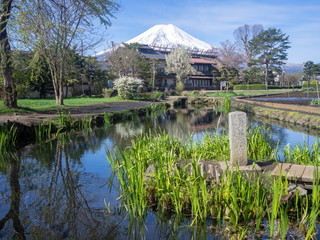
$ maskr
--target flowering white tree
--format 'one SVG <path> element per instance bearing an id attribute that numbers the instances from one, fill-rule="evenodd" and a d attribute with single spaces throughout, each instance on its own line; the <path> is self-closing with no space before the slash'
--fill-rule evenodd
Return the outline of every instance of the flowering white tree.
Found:
<path id="1" fill-rule="evenodd" d="M 166 72 L 168 73 L 172 73 L 176 74 L 177 82 L 178 83 L 180 83 L 182 79 L 186 77 L 189 73 L 191 69 L 190 58 L 191 60 L 191 55 L 187 52 L 185 48 L 181 47 L 182 48 L 177 48 L 172 52 L 170 54 L 166 55 Z"/>
<path id="2" fill-rule="evenodd" d="M 114 85 L 114 89 L 116 89 L 117 90 L 120 97 L 124 99 L 132 99 L 136 96 L 139 91 L 143 86 L 143 80 L 138 78 L 128 77 L 123 77 L 121 78 L 115 79 L 113 83 Z"/>

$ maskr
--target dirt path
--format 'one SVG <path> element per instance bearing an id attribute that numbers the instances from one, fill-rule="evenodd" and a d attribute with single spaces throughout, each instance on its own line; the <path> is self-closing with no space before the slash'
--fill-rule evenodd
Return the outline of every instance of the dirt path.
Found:
<path id="1" fill-rule="evenodd" d="M 97 114 L 105 112 L 111 112 L 124 110 L 144 107 L 150 105 L 152 102 L 147 101 L 143 102 L 112 102 L 108 103 L 77 107 L 71 107 L 66 109 L 67 113 L 69 111 L 73 118 L 80 118 L 86 115 L 91 114 Z M 6 114 L 0 115 L 0 124 L 6 123 L 7 121 L 11 121 L 20 122 L 25 124 L 29 124 L 34 123 L 48 119 L 58 118 L 58 115 L 56 111 L 46 111 L 48 112 L 36 113 L 22 113 Z"/>

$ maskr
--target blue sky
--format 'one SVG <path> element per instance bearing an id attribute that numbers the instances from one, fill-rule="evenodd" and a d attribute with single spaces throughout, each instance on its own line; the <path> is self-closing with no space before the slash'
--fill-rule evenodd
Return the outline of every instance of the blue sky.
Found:
<path id="1" fill-rule="evenodd" d="M 219 46 L 221 41 L 229 40 L 234 42 L 233 32 L 236 28 L 245 24 L 262 24 L 264 28 L 273 27 L 280 28 L 284 33 L 289 34 L 292 48 L 288 50 L 288 62 L 295 63 L 301 63 L 310 60 L 316 63 L 320 63 L 320 0 L 255 0 L 242 1 L 228 0 L 222 1 L 210 0 L 158 0 L 154 1 L 148 0 L 123 0 L 120 2 L 121 8 L 120 12 L 115 13 L 116 19 L 112 19 L 112 26 L 106 30 L 107 40 L 119 43 L 126 41 L 140 34 L 156 24 L 173 24 L 190 34 L 199 39 L 215 46 Z M 109 48 L 105 45 L 95 50 L 98 51 Z"/>

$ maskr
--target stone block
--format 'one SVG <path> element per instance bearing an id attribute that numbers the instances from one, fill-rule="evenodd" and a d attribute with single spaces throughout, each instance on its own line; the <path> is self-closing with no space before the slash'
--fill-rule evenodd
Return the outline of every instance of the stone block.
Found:
<path id="1" fill-rule="evenodd" d="M 282 177 L 284 177 L 288 172 L 292 165 L 291 163 L 279 163 L 275 168 L 272 173 L 272 176 L 275 177 L 280 176 L 281 173 Z"/>
<path id="2" fill-rule="evenodd" d="M 303 174 L 306 166 L 301 165 L 293 164 L 290 168 L 287 174 L 288 178 L 287 179 L 292 181 L 296 179 L 299 181 L 301 181 L 302 177 Z"/>
<path id="3" fill-rule="evenodd" d="M 229 113 L 229 131 L 230 153 L 230 160 L 232 164 L 238 163 L 239 166 L 244 166 L 248 164 L 247 153 L 247 122 L 246 113 L 238 111 L 233 112 Z"/>
<path id="4" fill-rule="evenodd" d="M 317 172 L 315 172 L 317 169 L 317 168 L 313 166 L 305 166 L 305 170 L 302 176 L 302 181 L 307 182 L 308 182 L 312 183 L 313 181 L 314 175 L 315 173 L 315 177 Z M 320 179 L 320 167 L 318 167 L 318 180 Z"/>

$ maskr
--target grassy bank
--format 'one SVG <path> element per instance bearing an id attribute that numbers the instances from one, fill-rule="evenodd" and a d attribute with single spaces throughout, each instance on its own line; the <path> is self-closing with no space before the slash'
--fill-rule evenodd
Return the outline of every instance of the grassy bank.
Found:
<path id="1" fill-rule="evenodd" d="M 68 132 L 73 130 L 78 131 L 89 129 L 94 126 L 103 126 L 108 127 L 112 124 L 122 121 L 132 120 L 141 117 L 148 117 L 153 118 L 162 114 L 169 106 L 168 104 L 160 103 L 152 103 L 151 105 L 144 107 L 113 112 L 107 112 L 96 114 L 89 114 L 78 119 L 73 118 L 69 111 L 59 111 L 56 119 L 49 119 L 32 125 L 15 122 L 10 122 L 0 125 L 0 150 L 5 149 L 13 149 L 22 147 L 31 142 L 38 142 L 49 141 L 56 138 L 61 132 Z"/>
<path id="2" fill-rule="evenodd" d="M 196 91 L 198 90 L 193 91 L 189 91 L 185 94 L 188 96 L 193 97 L 199 97 L 203 95 L 207 97 L 228 97 L 247 96 L 257 95 L 276 94 L 285 93 L 289 91 L 292 91 L 292 89 L 282 89 L 280 90 L 246 90 L 228 91 Z"/>
<path id="3" fill-rule="evenodd" d="M 84 97 L 78 98 L 73 97 L 69 98 L 64 98 L 64 106 L 56 106 L 56 102 L 54 98 L 46 99 L 18 99 L 18 109 L 9 109 L 4 106 L 2 99 L 0 102 L 0 114 L 10 113 L 17 112 L 40 112 L 54 110 L 66 109 L 78 107 L 87 106 L 98 104 L 102 104 L 112 102 L 118 102 L 127 101 L 129 100 L 124 100 L 119 97 L 106 98 L 90 97 Z"/>

